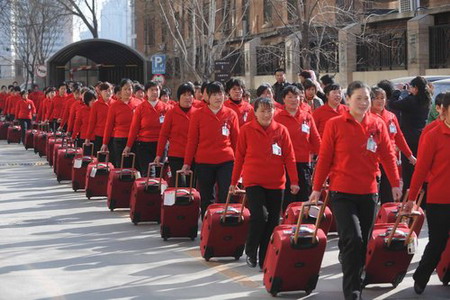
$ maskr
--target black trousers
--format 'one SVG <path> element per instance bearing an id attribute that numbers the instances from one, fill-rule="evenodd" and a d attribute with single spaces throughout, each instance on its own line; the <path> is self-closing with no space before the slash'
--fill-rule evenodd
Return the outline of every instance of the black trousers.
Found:
<path id="1" fill-rule="evenodd" d="M 111 138 L 112 147 L 108 147 L 113 150 L 113 154 L 110 153 L 110 158 L 111 162 L 113 163 L 116 168 L 119 168 L 121 163 L 122 153 L 125 147 L 127 142 L 127 138 L 113 138 L 115 137 Z M 113 158 L 112 160 L 111 158 L 112 156 Z"/>
<path id="2" fill-rule="evenodd" d="M 168 158 L 168 162 L 170 169 L 171 174 L 172 176 L 170 180 L 169 184 L 170 188 L 175 186 L 176 175 L 176 171 L 181 170 L 184 163 L 184 158 L 182 157 L 177 157 L 169 156 Z M 190 178 L 187 176 L 182 175 L 184 176 L 180 176 L 178 186 L 181 187 L 188 187 Z M 193 162 L 191 169 L 195 169 L 195 166 Z M 194 188 L 195 186 L 195 177 L 193 182 Z"/>
<path id="3" fill-rule="evenodd" d="M 412 175 L 414 171 L 414 165 L 410 164 L 408 159 L 402 152 L 401 156 L 402 162 L 402 169 L 403 189 L 403 193 L 405 193 L 407 189 L 409 189 L 412 177 Z M 415 157 L 417 157 L 418 143 L 420 138 L 420 134 L 416 134 L 410 133 L 409 134 L 405 134 L 405 139 L 412 152 Z"/>
<path id="4" fill-rule="evenodd" d="M 134 147 L 136 151 L 136 168 L 140 171 L 142 176 L 147 176 L 148 166 L 150 162 L 153 162 L 156 156 L 157 146 L 157 142 L 145 142 L 137 141 L 134 143 Z M 155 172 L 153 169 L 151 176 L 155 176 Z"/>
<path id="5" fill-rule="evenodd" d="M 54 120 L 49 121 L 50 129 L 52 132 L 56 132 L 59 127 L 60 123 L 57 122 L 57 119 L 52 119 Z"/>
<path id="6" fill-rule="evenodd" d="M 19 123 L 21 127 L 21 141 L 24 145 L 25 141 L 25 134 L 28 129 L 31 129 L 31 119 L 18 119 Z"/>
<path id="7" fill-rule="evenodd" d="M 234 164 L 233 160 L 228 162 L 218 164 L 196 164 L 196 171 L 198 182 L 199 190 L 201 198 L 201 214 L 203 219 L 206 210 L 211 203 L 215 202 L 219 203 L 225 203 L 231 181 L 231 177 Z M 218 199 L 214 201 L 215 199 L 214 187 L 217 182 L 218 188 Z"/>
<path id="8" fill-rule="evenodd" d="M 382 204 L 390 202 L 394 202 L 393 196 L 392 193 L 392 188 L 385 171 L 383 167 L 380 164 L 381 175 L 379 187 L 379 194 L 380 204 Z"/>
<path id="9" fill-rule="evenodd" d="M 378 194 L 357 195 L 331 191 L 331 198 L 334 214 L 337 224 L 341 247 L 343 279 L 343 290 L 345 299 L 352 299 L 352 293 L 355 291 L 360 291 L 362 287 L 362 273 L 365 262 L 366 252 L 368 240 L 372 229 L 375 217 L 375 210 Z"/>
<path id="10" fill-rule="evenodd" d="M 284 194 L 283 204 L 282 208 L 284 212 L 289 204 L 293 202 L 304 202 L 308 200 L 310 195 L 312 191 L 312 168 L 310 163 L 296 163 L 297 168 L 297 172 L 299 180 L 300 191 L 295 195 L 291 194 L 290 189 L 290 179 L 286 171 L 286 175 L 287 179 Z"/>
<path id="11" fill-rule="evenodd" d="M 263 267 L 265 257 L 270 238 L 274 228 L 279 224 L 281 201 L 283 197 L 283 190 L 279 189 L 266 189 L 260 186 L 252 186 L 246 188 L 248 205 L 250 212 L 250 220 L 249 229 L 245 249 L 246 255 L 256 259 L 259 247 L 259 266 Z"/>
<path id="12" fill-rule="evenodd" d="M 100 151 L 103 141 L 103 137 L 97 136 L 95 136 L 95 138 L 93 142 L 94 144 L 94 155 L 96 156 L 98 151 Z"/>
<path id="13" fill-rule="evenodd" d="M 426 212 L 429 234 L 429 241 L 426 247 L 420 262 L 413 276 L 414 280 L 418 282 L 420 285 L 425 286 L 428 282 L 432 273 L 433 273 L 440 260 L 442 254 L 446 246 L 447 241 L 449 237 L 450 227 L 450 204 L 432 204 L 428 203 Z"/>

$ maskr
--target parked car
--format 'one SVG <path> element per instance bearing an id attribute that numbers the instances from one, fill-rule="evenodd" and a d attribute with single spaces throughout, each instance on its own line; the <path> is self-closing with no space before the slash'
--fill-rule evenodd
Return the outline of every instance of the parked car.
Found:
<path id="1" fill-rule="evenodd" d="M 450 77 L 449 79 L 445 79 L 436 81 L 433 82 L 433 86 L 434 86 L 432 102 L 434 103 L 435 97 L 440 93 L 450 92 Z M 428 122 L 430 122 L 436 119 L 438 115 L 434 105 L 433 104 L 430 111 L 429 119 L 428 117 Z"/>

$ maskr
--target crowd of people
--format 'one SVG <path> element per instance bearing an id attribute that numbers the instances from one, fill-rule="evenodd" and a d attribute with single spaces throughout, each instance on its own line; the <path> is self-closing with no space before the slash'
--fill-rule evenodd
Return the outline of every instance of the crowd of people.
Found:
<path id="1" fill-rule="evenodd" d="M 314 71 L 301 71 L 297 83 L 287 83 L 283 68 L 274 71 L 275 85 L 263 84 L 256 89 L 256 99 L 252 100 L 242 80 L 233 78 L 226 82 L 182 83 L 173 98 L 170 90 L 152 81 L 144 85 L 125 78 L 117 86 L 103 81 L 90 88 L 77 83 L 62 83 L 55 87 L 46 87 L 42 93 L 35 85 L 32 91 L 23 91 L 17 86 L 2 86 L 0 96 L 0 112 L 7 120 L 20 122 L 23 137 L 31 122 L 48 123 L 52 131 L 63 131 L 78 142 L 78 146 L 94 144 L 94 151 L 109 151 L 112 162 L 118 168 L 123 154 L 136 153 L 136 168 L 145 175 L 150 162 L 168 162 L 171 172 L 194 170 L 201 199 L 202 218 L 211 203 L 224 203 L 229 192 L 233 193 L 240 187 L 245 187 L 251 218 L 245 252 L 249 267 L 263 266 L 266 252 L 272 231 L 279 223 L 280 215 L 290 203 L 298 201 L 318 202 L 326 182 L 338 228 L 343 276 L 343 291 L 346 299 L 360 299 L 363 282 L 363 271 L 368 240 L 374 221 L 377 205 L 398 200 L 410 188 L 404 211 L 409 213 L 421 188 L 427 189 L 426 211 L 429 228 L 429 242 L 414 276 L 416 293 L 422 293 L 444 250 L 450 230 L 450 195 L 446 182 L 450 174 L 450 93 L 437 95 L 432 103 L 429 83 L 420 75 L 411 81 L 407 97 L 385 79 L 372 88 L 360 81 L 351 82 L 345 90 L 328 74 L 317 80 Z M 436 120 L 426 125 L 431 105 L 435 105 L 439 115 Z"/>

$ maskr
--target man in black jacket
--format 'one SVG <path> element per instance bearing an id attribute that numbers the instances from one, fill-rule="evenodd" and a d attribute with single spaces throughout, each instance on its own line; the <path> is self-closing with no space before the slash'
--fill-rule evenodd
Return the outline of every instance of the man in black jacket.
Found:
<path id="1" fill-rule="evenodd" d="M 277 69 L 276 68 L 274 75 L 275 75 L 276 83 L 272 86 L 274 93 L 274 100 L 280 104 L 284 104 L 281 94 L 282 90 L 287 86 L 291 84 L 286 81 L 285 70 L 281 68 Z"/>

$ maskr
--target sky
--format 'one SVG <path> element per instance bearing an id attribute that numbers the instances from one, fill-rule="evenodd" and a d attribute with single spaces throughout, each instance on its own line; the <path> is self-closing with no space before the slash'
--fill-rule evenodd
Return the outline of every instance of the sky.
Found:
<path id="1" fill-rule="evenodd" d="M 74 15 L 73 24 L 73 42 L 77 42 L 77 41 L 81 40 L 80 35 L 83 31 L 88 31 L 88 29 L 81 20 L 81 19 L 75 16 Z M 97 2 L 97 17 L 100 27 L 100 13 L 104 2 L 108 1 L 106 0 L 96 0 Z M 87 8 L 86 7 L 82 10 L 87 12 L 85 13 L 88 14 Z M 119 0 L 122 1 L 127 1 L 125 0 Z M 88 34 L 92 37 L 90 33 Z"/>

